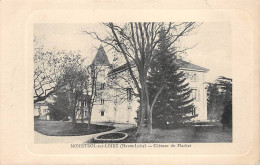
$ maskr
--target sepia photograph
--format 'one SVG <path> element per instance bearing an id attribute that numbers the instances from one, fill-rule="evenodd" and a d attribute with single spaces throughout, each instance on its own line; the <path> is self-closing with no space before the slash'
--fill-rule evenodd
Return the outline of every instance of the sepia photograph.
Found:
<path id="1" fill-rule="evenodd" d="M 211 1 L 197 0 L 193 2 L 174 0 L 145 1 L 141 0 L 126 1 L 122 0 L 46 1 L 29 1 L 6 0 L 0 2 L 1 33 L 0 38 L 1 74 L 0 123 L 0 165 L 170 165 L 220 165 L 259 164 L 259 120 L 259 71 L 259 39 L 260 35 L 259 4 L 258 0 L 249 0 Z"/>
<path id="2" fill-rule="evenodd" d="M 104 22 L 98 23 L 34 23 L 33 28 L 33 51 L 34 71 L 33 75 L 34 127 L 34 144 L 72 143 L 176 143 L 232 143 L 232 112 L 232 65 L 231 26 L 230 22 Z"/>

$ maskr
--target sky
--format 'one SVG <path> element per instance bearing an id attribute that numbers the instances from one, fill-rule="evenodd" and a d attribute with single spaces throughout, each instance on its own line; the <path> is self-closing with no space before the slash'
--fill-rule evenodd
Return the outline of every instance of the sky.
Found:
<path id="1" fill-rule="evenodd" d="M 202 24 L 187 36 L 183 38 L 181 42 L 181 46 L 185 47 L 189 47 L 196 46 L 187 51 L 185 58 L 186 60 L 192 63 L 206 68 L 210 70 L 205 76 L 205 82 L 212 82 L 219 76 L 232 77 L 232 73 L 231 28 L 230 24 L 227 22 L 207 22 Z M 34 24 L 34 34 L 40 38 L 42 44 L 47 48 L 56 48 L 62 50 L 81 50 L 82 57 L 86 58 L 86 64 L 90 64 L 94 58 L 98 47 L 102 44 L 97 40 L 95 40 L 91 37 L 83 32 L 85 30 L 94 31 L 101 35 L 105 36 L 105 30 L 103 26 L 99 23 L 87 24 L 81 23 L 83 24 Z M 107 48 L 105 48 L 110 62 L 112 63 L 113 55 L 111 51 Z"/>

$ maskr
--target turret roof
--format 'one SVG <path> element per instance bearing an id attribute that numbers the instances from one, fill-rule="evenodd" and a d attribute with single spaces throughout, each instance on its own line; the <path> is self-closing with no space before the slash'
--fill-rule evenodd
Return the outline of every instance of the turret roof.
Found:
<path id="1" fill-rule="evenodd" d="M 104 49 L 102 45 L 101 44 L 94 59 L 92 63 L 94 65 L 110 65 L 108 58 Z"/>

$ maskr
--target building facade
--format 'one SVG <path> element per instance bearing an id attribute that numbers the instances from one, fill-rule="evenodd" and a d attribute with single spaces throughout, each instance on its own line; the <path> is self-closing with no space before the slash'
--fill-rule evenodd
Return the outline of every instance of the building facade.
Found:
<path id="1" fill-rule="evenodd" d="M 194 100 L 193 101 L 194 108 L 192 112 L 192 115 L 196 115 L 198 116 L 194 118 L 194 120 L 205 121 L 207 120 L 207 85 L 204 81 L 205 79 L 205 75 L 209 70 L 207 69 L 191 63 L 185 62 L 181 68 L 180 69 L 180 70 L 185 72 L 186 76 L 186 82 L 188 82 L 190 87 L 192 91 L 191 96 Z"/>
<path id="2" fill-rule="evenodd" d="M 46 101 L 44 102 L 39 102 L 34 105 L 34 117 L 35 119 L 44 120 L 50 120 L 50 111 Z"/>
<path id="3" fill-rule="evenodd" d="M 92 122 L 100 122 L 123 123 L 127 123 L 136 124 L 137 110 L 139 105 L 137 97 L 135 96 L 136 90 L 132 81 L 126 64 L 115 68 L 110 64 L 104 48 L 101 45 L 91 65 L 96 67 L 99 71 L 97 77 L 97 91 L 95 101 L 93 107 L 91 119 Z M 180 70 L 185 72 L 186 76 L 186 81 L 189 82 L 189 85 L 192 90 L 191 98 L 193 98 L 194 109 L 190 115 L 196 115 L 195 120 L 203 121 L 207 120 L 207 94 L 206 85 L 204 81 L 205 75 L 208 69 L 199 66 L 194 64 L 183 61 L 184 63 Z M 79 112 L 77 118 L 81 118 Z M 85 118 L 89 117 L 85 115 Z"/>

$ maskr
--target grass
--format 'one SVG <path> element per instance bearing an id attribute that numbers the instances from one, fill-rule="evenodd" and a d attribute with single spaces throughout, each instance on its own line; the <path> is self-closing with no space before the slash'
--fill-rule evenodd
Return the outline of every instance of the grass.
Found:
<path id="1" fill-rule="evenodd" d="M 217 143 L 232 142 L 232 129 L 224 129 L 223 130 L 221 126 L 189 126 L 181 128 L 164 130 L 160 129 L 153 129 L 153 133 L 150 135 L 141 136 L 137 137 L 135 135 L 136 129 L 129 129 L 122 132 L 124 132 L 128 134 L 128 138 L 121 142 L 124 143 Z"/>
<path id="2" fill-rule="evenodd" d="M 121 143 L 124 139 L 128 138 L 126 137 L 128 136 L 123 133 L 119 132 L 114 132 L 116 133 L 110 133 L 102 135 L 99 136 L 90 140 L 90 143 Z"/>
<path id="3" fill-rule="evenodd" d="M 150 135 L 145 135 L 136 137 L 135 132 L 136 134 L 136 128 L 132 128 L 121 132 L 128 133 L 128 138 L 127 138 L 119 143 L 221 143 L 232 142 L 232 129 L 222 129 L 222 125 L 212 125 L 210 126 L 197 124 L 195 125 L 189 125 L 189 126 L 172 129 L 153 129 L 153 133 Z M 87 124 L 77 123 L 75 128 L 72 127 L 72 123 L 68 122 L 60 121 L 36 121 L 34 124 L 34 130 L 42 134 L 50 136 L 76 136 L 92 134 L 108 131 L 115 128 L 111 126 L 97 125 L 92 125 L 90 130 L 87 129 Z M 108 136 L 119 136 L 112 133 L 112 135 L 105 135 Z"/>
<path id="4" fill-rule="evenodd" d="M 123 138 L 125 135 L 121 133 L 122 134 L 118 133 L 109 133 L 111 134 L 107 134 L 99 136 L 99 139 L 114 139 Z"/>
<path id="5" fill-rule="evenodd" d="M 93 134 L 103 132 L 109 131 L 115 128 L 111 126 L 97 125 L 91 125 L 91 127 L 89 130 L 86 123 L 77 123 L 74 129 L 73 126 L 71 122 L 57 121 L 35 121 L 34 124 L 34 130 L 42 134 L 50 136 L 77 136 Z"/>

